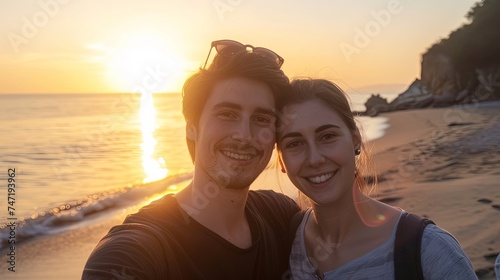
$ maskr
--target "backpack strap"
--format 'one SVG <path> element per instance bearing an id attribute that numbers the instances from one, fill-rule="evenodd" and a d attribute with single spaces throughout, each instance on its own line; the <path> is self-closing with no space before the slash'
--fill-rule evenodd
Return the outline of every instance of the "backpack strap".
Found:
<path id="1" fill-rule="evenodd" d="M 426 218 L 421 217 L 417 215 L 404 212 L 399 221 L 396 234 L 394 250 L 394 257 L 395 279 L 416 280 L 423 279 L 423 274 L 421 264 L 421 255 L 420 257 L 422 235 L 425 228 L 428 224 L 434 224 L 434 222 Z"/>

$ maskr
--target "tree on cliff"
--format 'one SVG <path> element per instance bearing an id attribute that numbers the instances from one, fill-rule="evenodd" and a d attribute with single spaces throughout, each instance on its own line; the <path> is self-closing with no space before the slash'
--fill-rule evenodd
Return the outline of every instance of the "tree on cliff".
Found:
<path id="1" fill-rule="evenodd" d="M 500 55 L 500 13 L 500 0 L 483 0 L 476 3 L 465 16 L 470 21 L 451 33 L 448 37 L 431 46 L 423 56 L 421 73 L 422 83 L 435 97 L 435 105 L 440 102 L 444 105 L 460 102 L 473 102 L 477 97 L 478 93 L 483 92 L 481 100 L 490 100 L 500 98 Z"/>
<path id="2" fill-rule="evenodd" d="M 448 38 L 442 40 L 431 47 L 428 52 L 436 51 L 448 54 L 458 69 L 462 70 L 478 68 L 483 68 L 492 65 L 498 65 L 500 62 L 500 1 L 496 0 L 484 0 L 475 4 L 465 17 L 471 22 L 464 25 L 450 34 Z"/>

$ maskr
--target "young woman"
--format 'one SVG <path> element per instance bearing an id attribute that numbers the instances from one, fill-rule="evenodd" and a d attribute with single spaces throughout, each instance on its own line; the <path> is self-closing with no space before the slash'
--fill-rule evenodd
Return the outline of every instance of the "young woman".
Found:
<path id="1" fill-rule="evenodd" d="M 293 279 L 395 279 L 394 255 L 394 245 L 397 227 L 404 210 L 379 202 L 368 195 L 368 185 L 360 174 L 365 174 L 367 156 L 347 98 L 340 88 L 327 80 L 315 79 L 303 79 L 292 81 L 293 92 L 287 99 L 281 111 L 283 117 L 277 133 L 279 156 L 282 169 L 311 205 L 306 211 L 297 230 L 290 258 L 291 272 Z M 423 232 L 420 252 L 421 258 L 421 267 L 424 279 L 477 279 L 470 261 L 457 241 L 451 234 L 433 224 L 428 224 Z"/>

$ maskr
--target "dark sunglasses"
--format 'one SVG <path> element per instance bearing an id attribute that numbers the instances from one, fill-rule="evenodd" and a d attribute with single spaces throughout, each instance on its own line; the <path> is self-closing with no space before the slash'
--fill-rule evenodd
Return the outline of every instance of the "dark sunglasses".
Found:
<path id="1" fill-rule="evenodd" d="M 212 47 L 216 49 L 218 55 L 225 57 L 230 57 L 235 54 L 244 51 L 251 53 L 255 53 L 264 57 L 271 59 L 276 63 L 279 69 L 283 65 L 284 59 L 273 51 L 266 48 L 260 47 L 255 47 L 251 45 L 245 45 L 236 41 L 230 40 L 218 40 L 212 42 L 210 50 L 203 67 L 204 70 L 206 66 L 211 53 Z"/>

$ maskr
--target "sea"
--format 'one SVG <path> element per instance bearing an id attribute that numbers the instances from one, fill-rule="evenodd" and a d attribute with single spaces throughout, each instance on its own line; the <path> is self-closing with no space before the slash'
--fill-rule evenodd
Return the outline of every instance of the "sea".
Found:
<path id="1" fill-rule="evenodd" d="M 0 94 L 0 249 L 7 247 L 9 234 L 9 224 L 14 222 L 17 226 L 16 238 L 18 243 L 42 235 L 49 235 L 72 229 L 110 211 L 136 204 L 163 193 L 177 191 L 188 183 L 192 176 L 192 164 L 185 142 L 185 123 L 182 115 L 180 94 L 161 94 L 145 95 L 126 93 L 118 94 Z M 365 131 L 367 141 L 382 136 L 387 126 L 386 119 L 382 117 L 359 117 L 358 121 Z M 350 95 L 353 110 L 363 111 L 367 95 Z M 252 188 L 275 188 L 273 180 L 258 178 Z M 263 181 L 268 186 L 262 187 Z"/>

